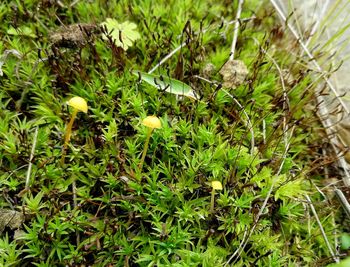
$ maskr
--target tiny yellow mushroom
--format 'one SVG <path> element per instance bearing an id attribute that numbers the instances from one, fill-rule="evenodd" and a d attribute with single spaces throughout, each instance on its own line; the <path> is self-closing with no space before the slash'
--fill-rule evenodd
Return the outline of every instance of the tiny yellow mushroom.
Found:
<path id="1" fill-rule="evenodd" d="M 161 122 L 158 117 L 154 116 L 147 116 L 142 122 L 143 125 L 149 128 L 148 129 L 148 130 L 146 139 L 142 155 L 141 160 L 139 165 L 139 169 L 142 170 L 143 163 L 146 156 L 147 150 L 148 150 L 149 142 L 151 135 L 154 129 L 158 129 L 162 127 Z"/>
<path id="2" fill-rule="evenodd" d="M 213 181 L 211 182 L 212 190 L 211 195 L 211 199 L 210 212 L 213 213 L 214 211 L 215 192 L 215 190 L 222 190 L 223 188 L 222 183 L 219 181 Z"/>
<path id="3" fill-rule="evenodd" d="M 88 106 L 86 100 L 80 97 L 76 96 L 72 98 L 66 103 L 70 106 L 73 107 L 73 112 L 70 120 L 66 128 L 66 130 L 61 161 L 62 166 L 64 163 L 65 152 L 71 137 L 72 127 L 75 119 L 78 112 L 82 112 L 87 113 L 88 109 Z"/>

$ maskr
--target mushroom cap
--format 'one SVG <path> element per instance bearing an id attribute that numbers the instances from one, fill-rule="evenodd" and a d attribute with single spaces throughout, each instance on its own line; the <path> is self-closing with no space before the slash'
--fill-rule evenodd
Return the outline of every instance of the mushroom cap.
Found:
<path id="1" fill-rule="evenodd" d="M 213 190 L 222 190 L 223 189 L 222 184 L 220 181 L 212 181 L 211 183 Z"/>
<path id="2" fill-rule="evenodd" d="M 83 111 L 81 112 L 87 113 L 88 109 L 87 103 L 85 99 L 84 99 L 80 97 L 76 96 L 72 98 L 66 103 L 70 106 L 78 110 L 79 111 Z"/>
<path id="3" fill-rule="evenodd" d="M 153 129 L 156 128 L 158 129 L 162 127 L 161 122 L 158 117 L 154 116 L 147 116 L 142 122 L 142 124 L 148 127 Z"/>

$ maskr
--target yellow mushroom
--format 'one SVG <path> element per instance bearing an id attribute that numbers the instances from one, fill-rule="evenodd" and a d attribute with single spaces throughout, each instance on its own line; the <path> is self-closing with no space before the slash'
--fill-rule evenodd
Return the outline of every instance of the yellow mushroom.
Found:
<path id="1" fill-rule="evenodd" d="M 82 112 L 87 113 L 88 109 L 87 103 L 85 99 L 76 96 L 76 97 L 71 98 L 67 103 L 67 104 L 77 110 Z"/>
<path id="2" fill-rule="evenodd" d="M 73 112 L 70 120 L 66 128 L 66 130 L 63 148 L 62 156 L 61 160 L 61 164 L 65 163 L 64 162 L 64 158 L 66 149 L 70 140 L 72 128 L 74 121 L 78 112 L 82 112 L 87 113 L 88 109 L 88 106 L 86 100 L 80 97 L 76 97 L 78 96 L 72 98 L 66 103 L 70 106 L 73 107 Z"/>
<path id="3" fill-rule="evenodd" d="M 212 190 L 211 195 L 211 199 L 210 212 L 213 213 L 214 211 L 215 192 L 215 190 L 222 190 L 223 188 L 222 183 L 219 181 L 213 181 L 211 182 Z"/>
<path id="4" fill-rule="evenodd" d="M 143 125 L 149 128 L 148 129 L 148 130 L 146 139 L 142 155 L 139 166 L 139 169 L 142 170 L 143 163 L 147 152 L 150 138 L 153 131 L 153 129 L 158 129 L 162 127 L 161 122 L 158 117 L 154 116 L 147 116 L 142 122 Z"/>
<path id="5" fill-rule="evenodd" d="M 147 116 L 142 122 L 143 125 L 149 127 L 150 129 L 154 129 L 157 128 L 157 129 L 161 128 L 161 122 L 158 117 L 154 116 Z"/>

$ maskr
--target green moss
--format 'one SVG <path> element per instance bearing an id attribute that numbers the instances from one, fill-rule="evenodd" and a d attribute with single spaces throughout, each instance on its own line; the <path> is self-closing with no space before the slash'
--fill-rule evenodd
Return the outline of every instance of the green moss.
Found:
<path id="1" fill-rule="evenodd" d="M 223 81 L 218 72 L 229 56 L 234 25 L 228 22 L 235 19 L 236 5 L 227 6 L 217 1 L 188 0 L 184 1 L 95 1 L 78 1 L 73 7 L 66 1 L 6 1 L 0 4 L 0 37 L 0 51 L 4 56 L 9 49 L 18 54 L 0 57 L 3 74 L 0 80 L 0 208 L 24 210 L 28 213 L 19 239 L 15 239 L 13 230 L 8 228 L 0 239 L 0 266 L 61 266 L 65 265 L 126 266 L 223 266 L 238 248 L 246 232 L 251 230 L 271 186 L 275 185 L 257 224 L 240 256 L 230 263 L 236 266 L 303 266 L 326 259 L 329 253 L 314 217 L 305 216 L 303 196 L 307 191 L 316 201 L 321 196 L 305 179 L 311 179 L 318 185 L 321 171 L 311 163 L 319 157 L 315 117 L 305 106 L 313 99 L 310 75 L 302 71 L 303 66 L 296 66 L 294 54 L 269 40 L 276 21 L 269 6 L 257 1 L 246 1 L 241 18 L 251 18 L 255 12 L 256 20 L 243 21 L 237 45 L 236 58 L 245 62 L 249 71 L 246 81 L 235 89 L 217 87 Z M 125 52 L 95 32 L 66 48 L 55 42 L 50 35 L 65 24 L 86 23 L 101 24 L 107 17 L 136 23 L 141 37 Z M 140 82 L 131 70 L 148 71 L 186 40 L 186 45 L 154 72 L 179 80 L 191 86 L 202 99 L 197 101 L 172 95 Z M 64 129 L 70 116 L 65 101 L 74 95 L 84 97 L 89 103 L 89 114 L 78 114 L 64 168 L 59 165 Z M 138 169 L 146 132 L 140 120 L 148 115 L 158 115 L 164 127 L 155 131 L 151 137 L 142 174 Z M 281 67 L 292 71 L 294 84 L 286 84 L 289 106 L 287 110 L 278 70 L 261 48 L 267 51 Z M 316 206 L 329 238 L 335 228 L 329 215 L 332 207 L 319 200 Z M 30 180 L 30 192 L 23 192 L 35 128 L 39 127 Z M 212 180 L 222 181 L 224 189 L 216 194 L 215 213 L 209 213 Z M 207 77 L 212 83 L 199 79 L 207 62 L 214 64 L 214 71 Z M 28 26 L 32 34 L 6 34 L 11 27 L 16 29 Z M 71 186 L 76 180 L 78 206 L 74 207 Z M 287 152 L 285 140 L 290 145 Z"/>

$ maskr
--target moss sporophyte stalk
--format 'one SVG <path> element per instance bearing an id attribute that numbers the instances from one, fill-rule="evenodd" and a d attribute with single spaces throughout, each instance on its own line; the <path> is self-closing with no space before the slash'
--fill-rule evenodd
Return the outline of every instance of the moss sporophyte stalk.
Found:
<path id="1" fill-rule="evenodd" d="M 148 129 L 148 130 L 141 159 L 139 165 L 139 170 L 142 170 L 143 163 L 148 150 L 149 142 L 151 135 L 154 129 L 158 129 L 162 127 L 161 122 L 158 117 L 154 116 L 147 116 L 142 122 L 143 125 L 149 128 Z"/>
<path id="2" fill-rule="evenodd" d="M 80 97 L 76 96 L 72 98 L 66 103 L 70 106 L 73 107 L 73 112 L 70 120 L 66 128 L 66 129 L 63 148 L 61 161 L 61 165 L 63 165 L 64 164 L 65 154 L 68 144 L 70 140 L 72 129 L 73 124 L 76 117 L 77 113 L 81 111 L 82 112 L 87 113 L 88 109 L 88 106 L 86 100 Z"/>

